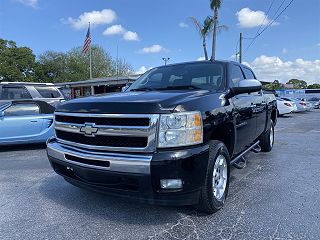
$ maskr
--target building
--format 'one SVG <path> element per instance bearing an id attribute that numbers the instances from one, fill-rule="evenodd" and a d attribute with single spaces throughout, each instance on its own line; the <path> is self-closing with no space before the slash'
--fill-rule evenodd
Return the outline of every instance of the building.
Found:
<path id="1" fill-rule="evenodd" d="M 276 90 L 277 94 L 281 97 L 285 97 L 302 98 L 307 99 L 307 100 L 314 97 L 320 97 L 320 89 L 283 89 L 281 90 Z"/>
<path id="2" fill-rule="evenodd" d="M 94 79 L 75 82 L 69 82 L 59 83 L 55 84 L 64 94 L 67 99 L 71 99 L 76 98 L 105 93 L 114 92 L 120 92 L 122 87 L 129 83 L 133 83 L 140 75 L 131 75 L 126 77 L 116 77 L 98 78 Z"/>

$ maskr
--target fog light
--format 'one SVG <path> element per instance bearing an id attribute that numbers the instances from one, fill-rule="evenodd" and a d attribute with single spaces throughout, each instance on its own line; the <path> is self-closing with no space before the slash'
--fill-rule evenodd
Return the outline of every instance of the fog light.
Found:
<path id="1" fill-rule="evenodd" d="M 180 179 L 161 179 L 160 181 L 160 185 L 161 189 L 181 189 L 182 187 L 182 180 Z"/>

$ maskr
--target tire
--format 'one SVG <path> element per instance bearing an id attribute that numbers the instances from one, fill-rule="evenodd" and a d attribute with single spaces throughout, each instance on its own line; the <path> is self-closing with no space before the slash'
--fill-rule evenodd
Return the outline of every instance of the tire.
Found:
<path id="1" fill-rule="evenodd" d="M 198 205 L 194 206 L 197 210 L 207 213 L 211 214 L 221 209 L 224 205 L 228 193 L 230 173 L 230 159 L 228 150 L 224 144 L 220 141 L 213 140 L 208 144 L 210 144 L 208 165 L 205 180 L 204 186 L 202 186 L 200 197 Z M 214 180 L 214 172 L 217 173 L 215 181 Z M 220 191 L 216 191 L 213 189 L 223 189 Z M 222 163 L 220 166 L 219 162 Z"/>
<path id="2" fill-rule="evenodd" d="M 261 151 L 264 152 L 270 152 L 272 150 L 274 143 L 274 124 L 272 120 L 270 120 L 270 128 L 264 133 L 260 136 L 260 143 Z"/>

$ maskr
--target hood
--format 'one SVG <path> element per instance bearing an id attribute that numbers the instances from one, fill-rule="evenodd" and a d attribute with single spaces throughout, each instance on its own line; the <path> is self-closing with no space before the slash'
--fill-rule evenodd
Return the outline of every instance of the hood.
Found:
<path id="1" fill-rule="evenodd" d="M 175 107 L 179 105 L 183 107 L 190 102 L 193 102 L 202 97 L 211 93 L 209 90 L 169 90 L 167 91 L 159 91 L 133 92 L 114 93 L 83 98 L 67 101 L 58 106 L 56 111 L 60 112 L 83 113 L 112 113 L 110 114 L 119 113 L 150 113 L 148 114 L 157 113 L 166 113 L 174 111 Z"/>

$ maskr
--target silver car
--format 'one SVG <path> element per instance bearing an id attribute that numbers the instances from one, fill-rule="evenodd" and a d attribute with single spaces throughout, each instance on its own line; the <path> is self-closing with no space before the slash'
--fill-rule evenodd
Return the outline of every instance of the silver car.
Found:
<path id="1" fill-rule="evenodd" d="M 61 102 L 65 100 L 63 95 L 58 88 L 57 88 L 51 83 L 33 83 L 11 82 L 0 82 L 0 103 L 3 102 L 18 100 L 38 100 L 46 102 L 53 106 L 57 106 Z"/>
<path id="2" fill-rule="evenodd" d="M 290 101 L 295 103 L 297 107 L 297 111 L 296 112 L 310 111 L 311 109 L 311 104 L 307 102 L 297 98 L 283 97 L 282 98 L 283 100 Z"/>

